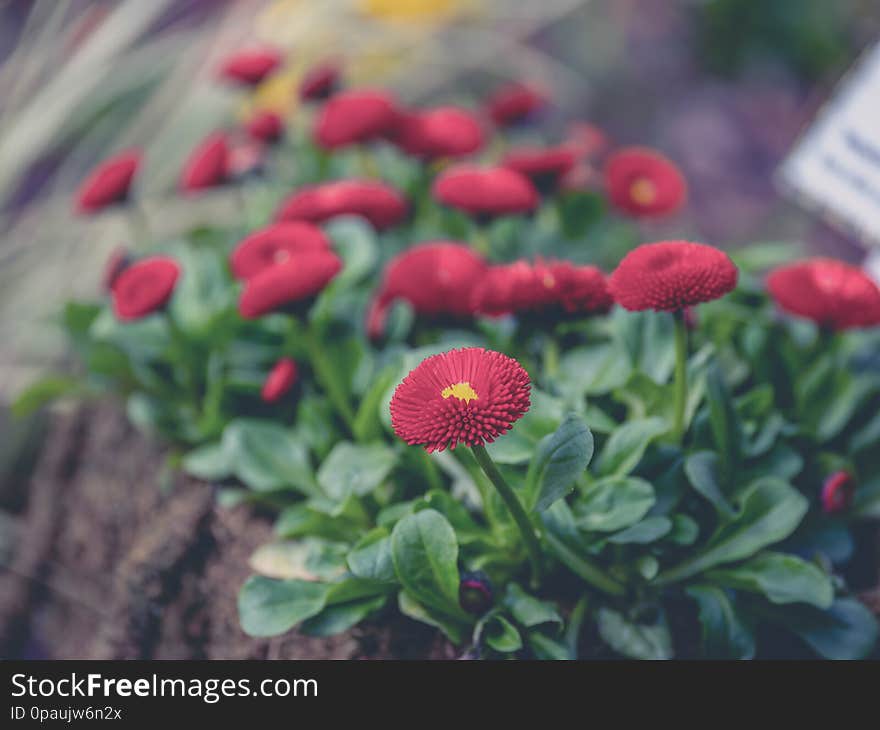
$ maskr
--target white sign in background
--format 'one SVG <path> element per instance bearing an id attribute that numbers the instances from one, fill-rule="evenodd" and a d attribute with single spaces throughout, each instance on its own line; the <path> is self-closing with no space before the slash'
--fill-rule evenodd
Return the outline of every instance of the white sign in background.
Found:
<path id="1" fill-rule="evenodd" d="M 808 207 L 815 209 L 835 224 L 855 234 L 862 243 L 873 247 L 880 246 L 880 42 L 864 54 L 853 71 L 848 74 L 832 98 L 823 109 L 818 119 L 800 140 L 780 170 L 780 182 Z M 869 265 L 876 278 L 880 278 L 880 251 L 875 249 L 871 254 Z"/>

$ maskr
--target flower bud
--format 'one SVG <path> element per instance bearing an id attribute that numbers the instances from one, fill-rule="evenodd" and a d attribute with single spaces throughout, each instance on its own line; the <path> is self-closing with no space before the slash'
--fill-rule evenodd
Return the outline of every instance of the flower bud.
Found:
<path id="1" fill-rule="evenodd" d="M 491 608 L 493 601 L 493 590 L 488 576 L 482 571 L 463 572 L 460 579 L 459 596 L 460 607 L 467 612 L 474 615 L 481 615 Z"/>

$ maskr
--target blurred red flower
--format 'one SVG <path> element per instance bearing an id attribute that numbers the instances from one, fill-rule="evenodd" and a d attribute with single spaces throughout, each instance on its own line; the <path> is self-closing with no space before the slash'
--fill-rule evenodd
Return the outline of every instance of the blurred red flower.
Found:
<path id="1" fill-rule="evenodd" d="M 242 240 L 233 251 L 230 257 L 230 266 L 233 274 L 236 278 L 244 280 L 256 275 L 268 268 L 296 258 L 299 254 L 317 251 L 330 251 L 330 241 L 321 229 L 309 223 L 300 221 L 286 221 L 273 224 L 252 233 Z"/>
<path id="2" fill-rule="evenodd" d="M 363 89 L 339 93 L 327 101 L 319 111 L 314 130 L 315 142 L 323 148 L 331 150 L 350 145 L 368 142 L 392 134 L 399 120 L 399 113 L 395 99 L 390 93 L 379 90 Z"/>
<path id="3" fill-rule="evenodd" d="M 270 48 L 253 48 L 239 51 L 227 57 L 220 67 L 220 76 L 226 80 L 245 85 L 257 85 L 280 66 L 283 61 L 283 56 L 278 50 Z"/>
<path id="4" fill-rule="evenodd" d="M 239 301 L 238 311 L 244 319 L 254 319 L 270 312 L 289 307 L 310 299 L 316 295 L 334 278 L 341 268 L 341 260 L 332 251 L 313 251 L 298 255 L 296 259 L 270 267 L 250 278 L 246 282 Z"/>
<path id="5" fill-rule="evenodd" d="M 685 202 L 687 195 L 687 185 L 680 171 L 671 161 L 657 152 L 646 148 L 632 147 L 621 149 L 612 154 L 605 167 L 605 183 L 611 203 L 629 215 L 640 217 L 651 217 L 667 215 L 679 209 Z"/>
<path id="6" fill-rule="evenodd" d="M 252 139 L 270 144 L 277 142 L 281 139 L 284 133 L 284 122 L 282 118 L 278 113 L 268 110 L 264 110 L 256 113 L 246 122 L 245 127 L 247 133 Z"/>
<path id="7" fill-rule="evenodd" d="M 394 140 L 399 147 L 409 154 L 429 159 L 464 156 L 477 151 L 482 147 L 484 139 L 483 130 L 476 116 L 462 108 L 447 106 L 402 115 Z"/>
<path id="8" fill-rule="evenodd" d="M 820 325 L 839 330 L 880 325 L 880 290 L 875 282 L 862 270 L 841 261 L 825 258 L 814 258 L 781 266 L 772 271 L 767 278 L 767 289 L 779 307 L 790 313 L 810 319 Z"/>
<path id="9" fill-rule="evenodd" d="M 440 174 L 434 182 L 432 192 L 435 199 L 447 206 L 461 210 L 475 217 L 487 218 L 507 214 L 525 213 L 534 210 L 539 202 L 538 192 L 528 178 L 515 171 L 502 167 L 485 168 L 467 164 L 461 164 L 452 167 Z"/>
<path id="10" fill-rule="evenodd" d="M 367 317 L 367 328 L 370 338 L 378 338 L 383 334 L 388 307 L 397 299 L 407 300 L 417 314 L 430 316 L 439 315 L 450 315 L 454 317 L 469 317 L 472 313 L 470 304 L 473 288 L 486 271 L 486 264 L 483 258 L 466 245 L 447 241 L 438 241 L 418 245 L 394 257 L 386 267 L 382 283 L 369 309 Z"/>
<path id="11" fill-rule="evenodd" d="M 181 174 L 180 183 L 181 191 L 190 192 L 221 185 L 228 180 L 230 151 L 228 136 L 222 132 L 214 132 L 202 141 L 191 153 L 185 163 Z"/>
<path id="12" fill-rule="evenodd" d="M 261 398 L 264 402 L 272 403 L 277 401 L 291 389 L 297 380 L 298 372 L 297 365 L 295 361 L 289 358 L 280 358 L 270 371 L 264 382 L 261 392 Z"/>
<path id="13" fill-rule="evenodd" d="M 684 241 L 667 241 L 642 245 L 627 254 L 609 278 L 609 289 L 616 302 L 628 310 L 680 311 L 687 307 L 719 298 L 736 288 L 738 270 L 726 253 L 708 245 Z"/>
<path id="14" fill-rule="evenodd" d="M 366 219 L 378 230 L 384 230 L 401 222 L 407 213 L 407 204 L 403 195 L 391 186 L 376 180 L 342 180 L 304 187 L 287 197 L 282 203 L 276 215 L 276 221 L 301 220 L 318 223 L 343 215 L 359 215 Z"/>
<path id="15" fill-rule="evenodd" d="M 514 422 L 526 413 L 530 405 L 530 382 L 528 374 L 517 361 L 503 354 L 481 348 L 464 348 L 443 353 L 427 358 L 405 377 L 395 390 L 390 405 L 392 425 L 397 435 L 409 445 L 421 445 L 429 452 L 453 448 L 459 445 L 476 446 L 491 442 L 511 428 Z"/>
<path id="16" fill-rule="evenodd" d="M 509 126 L 525 120 L 546 105 L 545 93 L 533 85 L 515 82 L 503 86 L 495 91 L 487 101 L 487 114 L 497 126 Z"/>
<path id="17" fill-rule="evenodd" d="M 568 128 L 565 144 L 573 149 L 579 157 L 591 160 L 599 158 L 607 151 L 611 144 L 610 140 L 604 131 L 595 125 L 585 122 L 574 122 Z"/>
<path id="18" fill-rule="evenodd" d="M 122 272 L 132 263 L 132 258 L 128 250 L 123 246 L 116 246 L 111 252 L 105 264 L 102 277 L 102 286 L 105 292 L 112 292 L 112 288 L 114 283 Z"/>
<path id="19" fill-rule="evenodd" d="M 838 471 L 828 476 L 824 482 L 821 492 L 821 501 L 823 511 L 830 514 L 846 511 L 851 506 L 855 493 L 855 485 L 852 477 L 847 471 Z"/>
<path id="20" fill-rule="evenodd" d="M 341 66 L 334 62 L 328 61 L 313 67 L 305 74 L 300 84 L 299 93 L 301 99 L 310 101 L 326 99 L 333 95 L 339 84 L 341 75 Z"/>
<path id="21" fill-rule="evenodd" d="M 81 185 L 76 196 L 76 210 L 80 213 L 94 213 L 112 204 L 126 200 L 129 194 L 131 183 L 140 165 L 143 153 L 137 149 L 130 149 L 117 154 L 99 164 L 94 169 Z"/>
<path id="22" fill-rule="evenodd" d="M 501 165 L 506 168 L 513 170 L 530 178 L 539 190 L 546 191 L 555 189 L 563 177 L 573 169 L 577 161 L 576 155 L 573 149 L 565 145 L 560 145 L 555 147 L 525 147 L 513 148 L 502 158 Z"/>
<path id="23" fill-rule="evenodd" d="M 137 320 L 163 308 L 171 297 L 180 273 L 180 267 L 174 259 L 166 256 L 154 256 L 139 261 L 129 266 L 117 276 L 112 286 L 113 309 L 118 319 L 124 321 Z"/>

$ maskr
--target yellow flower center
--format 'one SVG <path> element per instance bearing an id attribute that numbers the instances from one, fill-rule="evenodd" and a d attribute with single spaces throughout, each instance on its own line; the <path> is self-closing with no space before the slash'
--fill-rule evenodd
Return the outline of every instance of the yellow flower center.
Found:
<path id="1" fill-rule="evenodd" d="M 641 205 L 647 205 L 652 203 L 656 199 L 657 189 L 654 183 L 648 179 L 644 178 L 640 178 L 630 186 L 630 195 L 635 202 Z"/>
<path id="2" fill-rule="evenodd" d="M 445 399 L 455 397 L 468 403 L 472 400 L 476 400 L 480 397 L 468 382 L 460 382 L 449 386 L 441 391 L 441 396 Z"/>
<path id="3" fill-rule="evenodd" d="M 545 288 L 552 289 L 555 285 L 555 278 L 552 274 L 548 273 L 543 276 L 542 282 Z"/>

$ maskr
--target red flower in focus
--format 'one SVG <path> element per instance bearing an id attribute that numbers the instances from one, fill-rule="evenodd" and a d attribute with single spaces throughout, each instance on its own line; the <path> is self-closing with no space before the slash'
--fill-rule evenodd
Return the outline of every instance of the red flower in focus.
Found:
<path id="1" fill-rule="evenodd" d="M 844 471 L 839 471 L 827 476 L 821 491 L 821 501 L 823 511 L 829 514 L 839 513 L 846 510 L 851 506 L 855 492 L 855 486 L 852 476 Z"/>
<path id="2" fill-rule="evenodd" d="M 609 278 L 609 288 L 616 302 L 628 310 L 678 311 L 697 304 L 719 298 L 736 288 L 738 269 L 724 252 L 704 244 L 682 241 L 668 241 L 641 245 L 627 254 Z"/>
<path id="3" fill-rule="evenodd" d="M 447 206 L 458 209 L 477 217 L 491 217 L 507 214 L 525 213 L 534 210 L 539 202 L 538 192 L 528 178 L 515 171 L 502 167 L 483 168 L 471 165 L 462 164 L 450 168 L 437 177 L 433 184 L 432 193 L 437 200 Z"/>
<path id="4" fill-rule="evenodd" d="M 253 139 L 262 142 L 270 144 L 278 142 L 282 138 L 284 131 L 284 121 L 278 113 L 268 110 L 263 110 L 252 116 L 246 123 L 245 128 L 248 135 Z"/>
<path id="5" fill-rule="evenodd" d="M 280 66 L 283 61 L 283 56 L 278 50 L 267 48 L 249 49 L 240 51 L 227 57 L 220 68 L 220 76 L 225 79 L 237 83 L 247 85 L 257 85 Z"/>
<path id="6" fill-rule="evenodd" d="M 128 197 L 132 180 L 138 169 L 142 158 L 141 150 L 126 150 L 106 160 L 98 165 L 80 186 L 76 198 L 76 211 L 82 213 L 90 213 L 98 211 L 109 205 L 123 201 Z"/>
<path id="7" fill-rule="evenodd" d="M 610 157 L 605 167 L 605 183 L 611 202 L 619 209 L 633 216 L 644 217 L 662 216 L 674 212 L 684 204 L 687 196 L 686 182 L 675 164 L 655 151 L 646 148 L 632 147 L 619 150 Z"/>
<path id="8" fill-rule="evenodd" d="M 574 168 L 577 160 L 573 149 L 567 146 L 562 145 L 555 147 L 544 148 L 536 147 L 523 147 L 510 150 L 503 158 L 501 162 L 501 166 L 515 171 L 530 178 L 540 190 L 551 190 L 555 188 L 563 177 Z"/>
<path id="9" fill-rule="evenodd" d="M 392 134 L 399 120 L 399 113 L 394 98 L 387 92 L 375 90 L 357 90 L 340 93 L 334 96 L 321 108 L 315 124 L 314 134 L 316 143 L 323 148 L 331 150 L 350 145 L 368 142 Z"/>
<path id="10" fill-rule="evenodd" d="M 448 157 L 457 157 L 470 154 L 480 149 L 484 140 L 483 131 L 479 122 L 473 114 L 463 109 L 450 106 L 413 113 L 402 117 L 395 136 L 395 141 L 398 146 L 409 154 L 429 159 Z"/>
<path id="11" fill-rule="evenodd" d="M 289 358 L 282 358 L 275 364 L 264 382 L 261 392 L 261 398 L 264 402 L 271 403 L 275 402 L 288 392 L 296 382 L 298 373 L 296 362 Z"/>
<path id="12" fill-rule="evenodd" d="M 473 287 L 486 272 L 486 264 L 482 257 L 464 244 L 443 241 L 420 244 L 398 255 L 390 261 L 385 271 L 382 284 L 370 307 L 367 317 L 367 328 L 370 338 L 379 338 L 383 332 L 388 309 L 392 302 L 400 298 L 409 302 L 417 314 L 430 316 L 439 315 L 451 315 L 455 317 L 469 317 L 472 313 L 470 304 Z"/>
<path id="13" fill-rule="evenodd" d="M 503 354 L 481 348 L 464 348 L 443 353 L 427 358 L 408 374 L 395 390 L 390 405 L 392 425 L 397 435 L 409 445 L 422 445 L 429 452 L 455 447 L 460 444 L 474 446 L 490 443 L 510 429 L 515 421 L 526 413 L 530 405 L 530 383 L 528 374 L 517 361 Z"/>
<path id="14" fill-rule="evenodd" d="M 327 99 L 332 95 L 339 85 L 341 70 L 338 64 L 331 62 L 325 62 L 314 67 L 305 74 L 300 84 L 299 93 L 301 99 L 310 101 Z"/>
<path id="15" fill-rule="evenodd" d="M 230 266 L 233 274 L 237 279 L 245 280 L 260 273 L 266 269 L 293 259 L 300 254 L 318 251 L 330 251 L 330 242 L 324 233 L 317 227 L 309 223 L 298 221 L 290 221 L 272 224 L 249 235 L 238 244 L 230 256 Z"/>
<path id="16" fill-rule="evenodd" d="M 130 254 L 124 246 L 118 246 L 111 251 L 104 268 L 102 279 L 102 286 L 105 292 L 111 292 L 114 283 L 122 272 L 133 262 Z"/>
<path id="17" fill-rule="evenodd" d="M 511 83 L 500 88 L 491 95 L 487 102 L 487 114 L 497 126 L 509 126 L 523 121 L 546 105 L 545 94 L 535 87 L 527 84 L 519 83 Z"/>
<path id="18" fill-rule="evenodd" d="M 575 122 L 569 126 L 565 144 L 574 149 L 579 158 L 594 159 L 602 156 L 610 146 L 610 140 L 603 130 L 592 124 L 584 122 Z"/>
<path id="19" fill-rule="evenodd" d="M 472 300 L 473 308 L 481 314 L 492 316 L 531 313 L 554 310 L 568 314 L 594 314 L 607 312 L 613 303 L 604 275 L 598 268 L 591 266 L 576 266 L 568 262 L 555 261 L 545 262 L 538 260 L 533 265 L 523 261 L 492 267 L 474 289 Z"/>
<path id="20" fill-rule="evenodd" d="M 396 190 L 383 182 L 372 180 L 344 180 L 303 187 L 284 200 L 276 215 L 276 221 L 301 220 L 318 223 L 343 215 L 359 215 L 366 219 L 378 230 L 384 230 L 402 221 L 407 211 L 406 199 Z"/>
<path id="21" fill-rule="evenodd" d="M 154 256 L 140 261 L 128 267 L 117 276 L 112 286 L 113 308 L 117 318 L 123 321 L 137 320 L 163 308 L 171 297 L 180 273 L 180 267 L 174 259 L 164 256 Z"/>
<path id="22" fill-rule="evenodd" d="M 226 134 L 222 132 L 215 132 L 210 135 L 197 146 L 186 160 L 180 179 L 180 188 L 185 192 L 190 192 L 221 185 L 227 181 L 229 169 L 230 147 Z"/>
<path id="23" fill-rule="evenodd" d="M 239 312 L 244 319 L 254 319 L 267 313 L 292 306 L 315 296 L 334 278 L 341 268 L 341 260 L 332 251 L 314 251 L 300 255 L 294 260 L 270 267 L 248 279 L 239 300 Z"/>
<path id="24" fill-rule="evenodd" d="M 812 320 L 818 324 L 837 330 L 880 325 L 880 290 L 875 282 L 862 270 L 841 261 L 825 258 L 815 258 L 781 266 L 770 273 L 767 279 L 767 289 L 777 305 L 786 311 Z"/>

